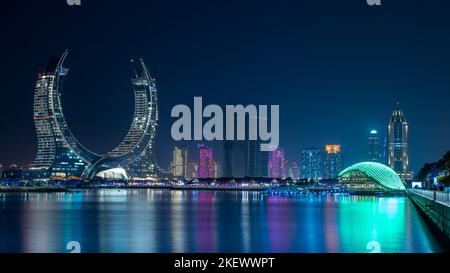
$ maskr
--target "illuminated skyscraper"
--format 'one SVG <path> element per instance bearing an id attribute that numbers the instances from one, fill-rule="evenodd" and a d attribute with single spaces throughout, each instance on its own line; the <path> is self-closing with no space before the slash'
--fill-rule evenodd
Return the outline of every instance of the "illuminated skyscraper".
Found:
<path id="1" fill-rule="evenodd" d="M 340 145 L 339 145 L 334 144 L 334 145 L 325 145 L 324 166 L 323 164 L 324 173 L 323 177 L 326 179 L 333 179 L 337 178 L 339 173 L 343 170 L 343 157 Z"/>
<path id="2" fill-rule="evenodd" d="M 215 173 L 214 174 L 215 164 L 213 157 L 213 153 L 212 148 L 210 148 L 202 144 L 200 144 L 199 146 L 198 144 L 199 152 L 198 173 L 197 177 L 200 178 L 210 178 L 214 177 Z"/>
<path id="3" fill-rule="evenodd" d="M 377 163 L 381 163 L 381 155 L 382 157 L 380 139 L 377 131 L 375 130 L 371 130 L 369 135 L 368 142 L 368 161 L 377 162 Z"/>
<path id="4" fill-rule="evenodd" d="M 184 148 L 175 147 L 172 153 L 173 157 L 172 162 L 172 175 L 175 177 L 181 177 L 185 178 L 187 174 L 188 158 L 188 149 Z"/>
<path id="5" fill-rule="evenodd" d="M 64 55 L 55 55 L 48 64 L 44 72 L 38 74 L 34 94 L 33 115 L 37 136 L 38 147 L 36 157 L 31 167 L 33 169 L 39 169 L 47 172 L 49 176 L 64 178 L 72 176 L 80 176 L 87 164 L 85 160 L 77 155 L 70 147 L 64 137 L 64 132 L 69 131 L 65 127 L 65 121 L 62 111 L 60 90 L 62 86 L 63 79 L 68 73 L 69 69 L 62 66 L 66 54 Z"/>
<path id="6" fill-rule="evenodd" d="M 38 149 L 36 158 L 31 167 L 34 170 L 42 170 L 50 176 L 66 179 L 71 176 L 81 177 L 87 179 L 91 179 L 102 172 L 120 169 L 125 173 L 125 169 L 135 177 L 157 177 L 159 170 L 155 156 L 155 138 L 158 121 L 157 91 L 155 83 L 143 61 L 132 61 L 134 76 L 131 81 L 135 99 L 135 111 L 129 131 L 124 140 L 114 149 L 109 153 L 101 155 L 88 150 L 77 141 L 67 124 L 63 113 L 61 95 L 63 81 L 69 70 L 62 66 L 69 52 L 65 50 L 64 52 L 57 54 L 51 59 L 43 73 L 38 74 L 34 95 L 33 116 L 37 134 Z"/>
<path id="7" fill-rule="evenodd" d="M 319 179 L 323 177 L 322 164 L 322 154 L 320 150 L 315 148 L 308 148 L 310 149 L 306 149 L 302 150 L 301 159 L 301 178 L 306 179 Z"/>
<path id="8" fill-rule="evenodd" d="M 214 161 L 214 172 L 213 176 L 214 178 L 218 178 L 222 176 L 221 173 L 222 175 L 221 167 L 220 163 L 216 161 Z"/>
<path id="9" fill-rule="evenodd" d="M 277 150 L 270 152 L 269 167 L 269 177 L 274 178 L 282 178 L 286 177 L 285 168 L 284 150 L 279 148 Z"/>
<path id="10" fill-rule="evenodd" d="M 186 178 L 188 179 L 192 179 L 197 177 L 198 173 L 198 162 L 194 161 L 188 161 L 186 173 Z"/>
<path id="11" fill-rule="evenodd" d="M 408 140 L 409 128 L 404 113 L 400 109 L 398 102 L 396 108 L 394 111 L 390 121 L 388 124 L 388 165 L 399 175 L 402 180 L 410 180 L 413 178 L 413 174 L 409 168 L 409 153 Z"/>

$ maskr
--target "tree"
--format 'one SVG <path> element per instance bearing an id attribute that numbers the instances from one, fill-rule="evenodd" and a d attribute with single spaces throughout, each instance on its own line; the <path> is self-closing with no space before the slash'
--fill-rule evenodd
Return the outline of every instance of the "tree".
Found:
<path id="1" fill-rule="evenodd" d="M 446 177 L 439 179 L 439 183 L 440 182 L 446 186 L 450 186 L 450 176 L 446 176 Z"/>
<path id="2" fill-rule="evenodd" d="M 425 181 L 427 178 L 428 174 L 431 170 L 434 164 L 436 163 L 425 163 L 423 167 L 421 168 L 419 172 L 416 176 L 416 180 L 421 181 Z"/>

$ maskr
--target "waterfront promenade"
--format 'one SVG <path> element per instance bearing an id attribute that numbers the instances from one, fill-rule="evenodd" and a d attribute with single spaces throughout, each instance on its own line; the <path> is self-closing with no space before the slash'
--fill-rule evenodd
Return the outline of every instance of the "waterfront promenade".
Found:
<path id="1" fill-rule="evenodd" d="M 408 192 L 411 193 L 415 194 L 428 199 L 450 207 L 450 192 L 444 192 L 428 190 L 418 189 L 408 189 Z"/>
<path id="2" fill-rule="evenodd" d="M 443 235 L 449 246 L 450 244 L 450 192 L 442 192 L 429 190 L 415 189 L 409 189 L 408 194 L 410 198 L 419 209 L 427 220 L 433 223 L 433 224 Z"/>

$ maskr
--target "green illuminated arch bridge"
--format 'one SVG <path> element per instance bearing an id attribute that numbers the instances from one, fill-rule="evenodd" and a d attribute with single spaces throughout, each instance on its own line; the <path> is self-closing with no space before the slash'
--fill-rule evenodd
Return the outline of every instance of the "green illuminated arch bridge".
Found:
<path id="1" fill-rule="evenodd" d="M 371 162 L 361 162 L 353 165 L 345 169 L 339 173 L 339 179 L 342 180 L 346 179 L 353 180 L 351 179 L 363 176 L 373 182 L 377 184 L 386 190 L 403 191 L 405 190 L 405 186 L 399 177 L 396 172 L 387 166 L 379 163 Z"/>

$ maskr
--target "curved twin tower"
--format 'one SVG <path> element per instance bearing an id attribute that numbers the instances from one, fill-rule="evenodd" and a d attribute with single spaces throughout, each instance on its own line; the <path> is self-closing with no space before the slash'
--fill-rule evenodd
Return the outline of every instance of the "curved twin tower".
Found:
<path id="1" fill-rule="evenodd" d="M 45 171 L 48 176 L 62 178 L 79 177 L 83 179 L 91 179 L 103 172 L 120 169 L 125 170 L 125 177 L 154 178 L 158 177 L 159 171 L 155 156 L 155 137 L 159 119 L 158 114 L 157 91 L 155 83 L 142 59 L 138 61 L 131 61 L 134 72 L 134 76 L 131 80 L 132 87 L 134 92 L 135 102 L 134 116 L 128 134 L 118 146 L 106 154 L 102 155 L 90 151 L 78 142 L 70 130 L 64 117 L 61 101 L 61 95 L 63 80 L 69 69 L 62 66 L 69 52 L 67 50 L 54 56 L 48 64 L 44 72 L 38 75 L 34 97 L 34 120 L 37 133 L 38 147 L 37 157 L 31 167 Z"/>

